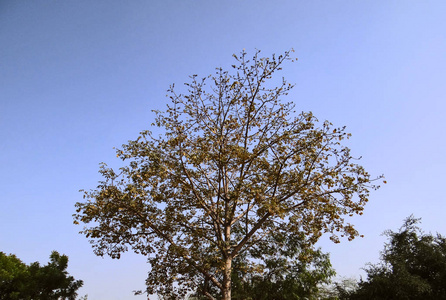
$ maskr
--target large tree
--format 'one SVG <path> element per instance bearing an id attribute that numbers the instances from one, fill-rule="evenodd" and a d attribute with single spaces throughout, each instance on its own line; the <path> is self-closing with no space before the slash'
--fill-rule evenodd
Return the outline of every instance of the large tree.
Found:
<path id="1" fill-rule="evenodd" d="M 81 222 L 87 224 L 82 232 L 91 240 L 96 254 L 119 258 L 120 254 L 130 248 L 148 257 L 151 267 L 147 281 L 147 291 L 175 298 L 201 287 L 204 282 L 219 290 L 222 299 L 231 299 L 231 276 L 234 260 L 256 244 L 262 252 L 262 242 L 273 232 L 290 236 L 304 234 L 310 244 L 314 244 L 323 233 L 331 233 L 331 240 L 339 242 L 339 236 L 345 236 L 350 240 L 359 235 L 353 226 L 344 220 L 345 215 L 361 214 L 373 184 L 370 176 L 352 157 L 349 149 L 340 143 L 350 135 L 343 128 L 336 128 L 328 121 L 319 123 L 311 112 L 295 113 L 293 103 L 286 103 L 281 100 L 293 87 L 284 80 L 275 80 L 272 76 L 290 57 L 290 52 L 268 58 L 261 58 L 258 51 L 250 61 L 244 51 L 236 59 L 231 72 L 218 68 L 215 74 L 202 79 L 193 75 L 185 93 L 177 94 L 172 86 L 169 90 L 171 102 L 164 111 L 156 111 L 155 126 L 159 135 L 145 130 L 136 140 L 130 141 L 117 151 L 117 156 L 128 163 L 117 171 L 102 165 L 100 171 L 104 178 L 96 189 L 84 192 L 85 202 L 76 204 L 75 224 Z M 210 299 L 215 298 L 205 291 L 205 295 Z"/>

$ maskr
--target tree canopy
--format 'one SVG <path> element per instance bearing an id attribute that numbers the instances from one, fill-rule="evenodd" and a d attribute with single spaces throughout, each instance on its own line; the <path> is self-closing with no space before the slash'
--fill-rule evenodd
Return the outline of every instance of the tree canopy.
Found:
<path id="1" fill-rule="evenodd" d="M 200 288 L 205 283 L 220 291 L 221 299 L 231 299 L 231 283 L 233 264 L 239 256 L 244 256 L 249 268 L 258 268 L 264 251 L 270 251 L 267 240 L 272 232 L 288 237 L 304 235 L 307 247 L 311 247 L 323 233 L 329 233 L 334 243 L 344 236 L 350 240 L 359 234 L 344 217 L 361 214 L 369 196 L 369 190 L 376 188 L 370 176 L 341 142 L 349 136 L 344 127 L 334 127 L 329 121 L 319 122 L 311 112 L 296 113 L 294 103 L 282 101 L 293 86 L 283 79 L 278 81 L 273 76 L 290 58 L 291 51 L 278 56 L 261 57 L 257 51 L 251 60 L 243 53 L 234 56 L 236 62 L 228 72 L 219 67 L 215 74 L 201 79 L 193 74 L 184 93 L 177 93 L 173 86 L 169 89 L 170 101 L 165 111 L 157 111 L 153 126 L 162 133 L 156 135 L 148 130 L 118 149 L 116 155 L 128 164 L 116 171 L 104 164 L 99 168 L 104 179 L 95 190 L 84 191 L 85 202 L 78 202 L 74 222 L 87 224 L 82 232 L 91 242 L 97 255 L 109 255 L 115 259 L 129 249 L 147 256 L 151 267 L 147 280 L 147 292 L 174 298 L 183 296 Z M 204 289 L 203 294 L 209 299 L 216 299 Z M 257 252 L 248 252 L 255 248 Z"/>
<path id="2" fill-rule="evenodd" d="M 50 256 L 50 262 L 46 265 L 42 266 L 37 262 L 27 265 L 25 264 L 13 254 L 7 255 L 0 251 L 0 299 L 5 300 L 12 300 L 16 299 L 25 300 L 56 300 L 61 299 L 74 300 L 77 295 L 77 291 L 83 284 L 82 280 L 76 280 L 71 276 L 69 276 L 66 270 L 68 266 L 68 257 L 57 252 L 53 251 Z"/>
<path id="3" fill-rule="evenodd" d="M 440 235 L 425 234 L 417 225 L 420 220 L 411 216 L 405 220 L 404 224 L 397 233 L 389 230 L 385 233 L 389 238 L 389 242 L 386 244 L 382 253 L 381 263 L 374 265 L 370 265 L 365 269 L 367 273 L 367 279 L 359 281 L 357 290 L 344 294 L 344 299 L 394 299 L 399 300 L 405 299 L 422 300 L 446 299 L 446 239 Z"/>

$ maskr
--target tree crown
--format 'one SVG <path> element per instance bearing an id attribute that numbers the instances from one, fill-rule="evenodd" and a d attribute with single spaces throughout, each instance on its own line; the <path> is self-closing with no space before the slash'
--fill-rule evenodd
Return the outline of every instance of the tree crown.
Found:
<path id="1" fill-rule="evenodd" d="M 344 127 L 336 128 L 328 121 L 319 123 L 311 112 L 296 113 L 294 103 L 281 101 L 293 86 L 282 79 L 278 85 L 270 85 L 273 76 L 290 57 L 291 52 L 269 58 L 261 58 L 258 51 L 250 61 L 244 51 L 236 58 L 232 73 L 218 68 L 215 74 L 202 79 L 193 74 L 184 94 L 177 94 L 173 86 L 169 89 L 170 103 L 165 111 L 156 111 L 156 118 L 153 125 L 163 130 L 157 137 L 149 131 L 142 132 L 139 138 L 124 145 L 117 152 L 117 156 L 129 164 L 117 172 L 103 164 L 100 171 L 105 178 L 95 190 L 85 192 L 86 203 L 77 203 L 75 222 L 91 224 L 82 231 L 92 242 L 97 255 L 107 254 L 116 258 L 130 246 L 134 251 L 147 255 L 152 266 L 148 279 L 149 293 L 157 290 L 161 293 L 181 293 L 182 285 L 195 289 L 206 279 L 219 289 L 225 290 L 231 268 L 230 261 L 256 245 L 260 254 L 268 248 L 266 238 L 273 232 L 287 236 L 304 234 L 308 245 L 313 245 L 324 232 L 331 233 L 332 241 L 339 242 L 337 232 L 351 240 L 358 234 L 354 227 L 343 219 L 345 215 L 361 214 L 371 189 L 377 188 L 364 168 L 356 163 L 348 148 L 340 143 L 349 136 Z"/>

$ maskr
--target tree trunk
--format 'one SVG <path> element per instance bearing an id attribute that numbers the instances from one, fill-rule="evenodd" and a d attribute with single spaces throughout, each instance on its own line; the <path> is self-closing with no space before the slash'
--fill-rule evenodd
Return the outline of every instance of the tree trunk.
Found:
<path id="1" fill-rule="evenodd" d="M 231 283 L 232 263 L 232 257 L 227 257 L 225 263 L 225 267 L 223 277 L 223 283 L 222 296 L 223 294 L 222 300 L 231 300 Z"/>

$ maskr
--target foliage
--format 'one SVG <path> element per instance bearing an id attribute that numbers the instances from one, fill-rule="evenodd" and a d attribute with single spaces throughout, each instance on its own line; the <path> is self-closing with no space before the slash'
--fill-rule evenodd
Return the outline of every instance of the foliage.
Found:
<path id="1" fill-rule="evenodd" d="M 84 192 L 85 203 L 78 203 L 74 222 L 87 224 L 82 233 L 91 240 L 96 254 L 119 258 L 121 253 L 131 249 L 148 257 L 151 268 L 147 281 L 147 292 L 179 299 L 205 283 L 220 291 L 222 299 L 230 299 L 233 262 L 256 245 L 260 254 L 268 249 L 263 241 L 273 232 L 286 237 L 304 235 L 310 247 L 324 233 L 331 233 L 332 241 L 339 242 L 339 236 L 346 236 L 350 240 L 359 235 L 353 226 L 343 220 L 346 215 L 361 214 L 369 195 L 370 188 L 375 188 L 368 173 L 354 161 L 348 148 L 340 144 L 350 134 L 326 121 L 320 124 L 311 112 L 296 114 L 292 103 L 283 103 L 282 98 L 293 87 L 283 79 L 276 87 L 271 77 L 290 57 L 290 52 L 270 58 L 260 58 L 258 51 L 250 62 L 243 51 L 236 59 L 232 74 L 219 68 L 215 75 L 200 79 L 196 75 L 192 76 L 186 94 L 176 94 L 173 85 L 169 91 L 171 102 L 165 111 L 156 111 L 157 116 L 154 125 L 163 132 L 157 137 L 149 131 L 142 132 L 140 137 L 122 146 L 116 156 L 129 163 L 117 172 L 103 164 L 100 171 L 104 179 L 95 190 Z M 210 293 L 204 293 L 210 299 L 215 299 Z M 244 255 L 249 262 L 253 257 Z"/>
<path id="2" fill-rule="evenodd" d="M 7 255 L 0 251 L 0 299 L 5 300 L 16 299 L 31 300 L 46 299 L 44 300 L 70 299 L 75 299 L 77 295 L 76 291 L 82 286 L 83 282 L 80 280 L 76 280 L 71 276 L 69 276 L 66 270 L 68 265 L 68 257 L 57 252 L 53 251 L 50 256 L 50 261 L 47 265 L 41 266 L 37 261 L 28 266 L 14 255 Z"/>
<path id="3" fill-rule="evenodd" d="M 358 288 L 358 284 L 355 278 L 347 278 L 339 278 L 333 281 L 331 281 L 321 287 L 321 291 L 318 293 L 322 296 L 318 299 L 331 300 L 348 299 L 354 293 L 355 293 Z"/>
<path id="4" fill-rule="evenodd" d="M 321 287 L 330 282 L 330 278 L 335 275 L 328 256 L 320 251 L 309 248 L 303 235 L 299 236 L 285 236 L 279 233 L 267 236 L 267 246 L 264 240 L 260 249 L 257 244 L 234 260 L 232 278 L 232 299 L 247 300 L 273 299 L 277 300 L 294 299 L 319 299 L 322 291 Z M 206 291 L 215 298 L 221 298 L 220 291 L 208 285 L 200 287 L 194 295 L 187 299 L 204 299 L 203 295 Z M 248 261 L 247 254 L 253 259 Z"/>
<path id="5" fill-rule="evenodd" d="M 24 291 L 28 276 L 28 272 L 27 267 L 23 262 L 14 255 L 7 255 L 0 251 L 0 299 L 20 299 L 21 291 Z"/>
<path id="6" fill-rule="evenodd" d="M 405 220 L 404 224 L 398 232 L 388 231 L 386 233 L 390 241 L 386 244 L 382 253 L 382 263 L 375 265 L 371 265 L 366 269 L 367 275 L 367 280 L 361 281 L 357 290 L 346 295 L 345 299 L 427 299 L 446 299 L 446 239 L 440 235 L 424 234 L 417 225 L 420 220 L 411 216 Z"/>
<path id="7" fill-rule="evenodd" d="M 265 261 L 267 270 L 262 273 L 256 274 L 247 274 L 243 277 L 238 277 L 238 272 L 234 272 L 233 281 L 233 299 L 244 300 L 244 299 L 259 300 L 275 299 L 278 300 L 319 299 L 322 284 L 328 283 L 331 277 L 335 274 L 328 259 L 328 255 L 324 254 L 318 250 L 313 253 L 313 259 L 312 263 L 295 259 L 291 261 L 286 261 L 282 258 L 274 259 L 269 259 Z"/>

